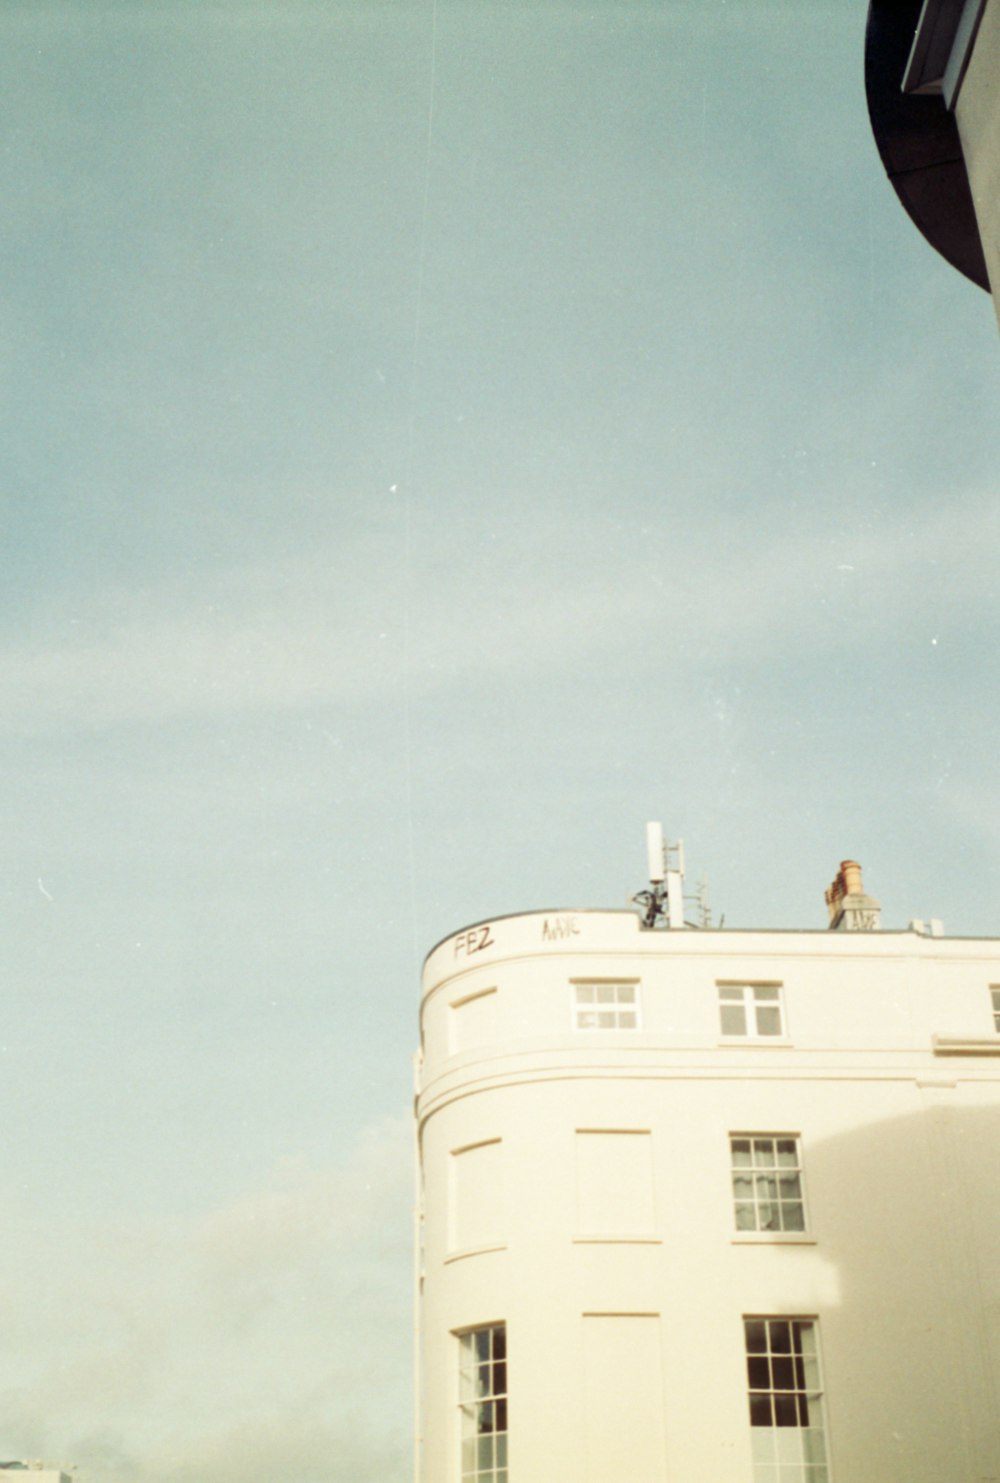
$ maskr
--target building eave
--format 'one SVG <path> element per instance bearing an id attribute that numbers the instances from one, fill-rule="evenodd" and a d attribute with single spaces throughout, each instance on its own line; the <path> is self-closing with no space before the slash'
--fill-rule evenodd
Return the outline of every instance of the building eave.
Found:
<path id="1" fill-rule="evenodd" d="M 903 92 L 902 87 L 921 9 L 921 0 L 870 0 L 865 45 L 865 84 L 871 126 L 884 168 L 905 210 L 927 241 L 954 267 L 988 293 L 990 285 L 957 124 L 941 95 Z"/>

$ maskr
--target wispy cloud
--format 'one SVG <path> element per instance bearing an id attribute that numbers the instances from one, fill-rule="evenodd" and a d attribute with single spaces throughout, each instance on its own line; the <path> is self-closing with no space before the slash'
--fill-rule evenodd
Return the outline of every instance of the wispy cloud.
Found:
<path id="1" fill-rule="evenodd" d="M 669 643 L 677 666 L 717 658 L 757 664 L 786 660 L 804 652 L 875 653 L 914 629 L 945 633 L 998 615 L 990 554 L 1000 536 L 1000 517 L 994 497 L 969 495 L 962 501 L 883 519 L 858 502 L 856 523 L 840 516 L 832 533 L 820 505 L 790 521 L 760 520 L 751 509 L 711 530 L 693 522 L 657 529 L 625 528 L 606 515 L 534 519 L 527 550 L 502 529 L 491 562 L 466 569 L 459 552 L 445 561 L 439 544 L 417 542 L 407 571 L 399 548 L 388 553 L 367 536 L 338 551 L 336 580 L 325 552 L 269 567 L 248 565 L 216 580 L 212 600 L 193 601 L 189 586 L 164 585 L 102 600 L 35 639 L 12 639 L 0 653 L 4 727 L 21 732 L 78 729 L 347 703 L 398 694 L 404 685 L 421 694 L 515 670 L 522 679 L 586 652 L 591 665 L 635 652 L 645 642 Z"/>
<path id="2" fill-rule="evenodd" d="M 234 1483 L 249 1475 L 294 1477 L 302 1483 L 373 1483 L 404 1470 L 409 1444 L 411 1143 L 407 1119 L 367 1127 L 346 1163 L 321 1171 L 303 1163 L 283 1166 L 257 1192 L 166 1232 L 122 1224 L 87 1231 L 39 1232 L 46 1259 L 18 1273 L 13 1250 L 2 1267 L 4 1331 L 19 1337 L 0 1367 L 0 1399 L 6 1448 L 31 1456 L 43 1451 L 79 1467 L 99 1483 L 167 1483 L 195 1477 L 206 1483 Z"/>

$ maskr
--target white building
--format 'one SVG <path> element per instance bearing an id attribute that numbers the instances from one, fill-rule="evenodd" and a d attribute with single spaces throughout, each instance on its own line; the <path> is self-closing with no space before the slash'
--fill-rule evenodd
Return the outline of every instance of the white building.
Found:
<path id="1" fill-rule="evenodd" d="M 990 1483 L 1000 1474 L 1000 942 L 877 929 L 878 904 L 862 894 L 858 867 L 847 866 L 827 894 L 834 930 L 660 930 L 629 911 L 531 912 L 467 928 L 439 944 L 425 960 L 417 1107 L 422 1188 L 418 1473 L 424 1483 Z"/>

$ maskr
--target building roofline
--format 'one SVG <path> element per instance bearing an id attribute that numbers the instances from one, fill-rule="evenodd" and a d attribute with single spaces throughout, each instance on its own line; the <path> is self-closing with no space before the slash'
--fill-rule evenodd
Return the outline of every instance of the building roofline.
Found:
<path id="1" fill-rule="evenodd" d="M 987 292 L 991 290 L 956 119 L 941 96 L 902 92 L 902 83 L 919 18 L 922 0 L 870 0 L 865 41 L 865 85 L 871 126 L 882 163 L 904 209 L 929 243 L 956 269 Z"/>
<path id="2" fill-rule="evenodd" d="M 675 939 L 681 935 L 692 935 L 702 939 L 708 936 L 758 935 L 825 938 L 831 941 L 909 937 L 934 944 L 968 942 L 1000 943 L 1000 937 L 975 934 L 959 934 L 933 935 L 917 931 L 914 927 L 880 928 L 867 932 L 843 932 L 826 926 L 813 928 L 781 927 L 703 927 L 690 924 L 683 929 L 651 928 L 644 926 L 640 913 L 630 908 L 561 906 L 504 913 L 470 922 L 457 927 L 437 940 L 424 956 L 422 963 L 423 968 L 439 948 L 454 937 L 506 921 L 531 917 L 578 916 L 593 915 L 627 917 L 635 920 L 638 932 L 643 936 Z"/>

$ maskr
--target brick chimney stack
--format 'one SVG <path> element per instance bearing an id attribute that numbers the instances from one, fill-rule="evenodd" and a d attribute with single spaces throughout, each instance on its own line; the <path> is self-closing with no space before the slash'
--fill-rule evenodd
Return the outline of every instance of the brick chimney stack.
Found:
<path id="1" fill-rule="evenodd" d="M 861 866 L 855 860 L 842 861 L 837 875 L 825 894 L 825 898 L 829 914 L 829 930 L 850 931 L 868 931 L 879 930 L 881 905 L 878 900 L 865 894 L 863 889 Z"/>

